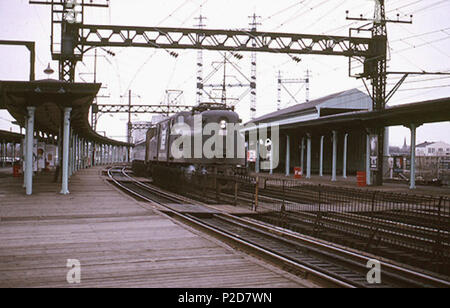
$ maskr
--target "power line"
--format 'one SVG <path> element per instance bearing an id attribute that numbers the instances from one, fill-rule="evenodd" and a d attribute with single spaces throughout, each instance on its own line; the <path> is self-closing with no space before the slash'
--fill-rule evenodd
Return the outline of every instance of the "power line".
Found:
<path id="1" fill-rule="evenodd" d="M 402 89 L 397 90 L 399 91 L 408 91 L 423 90 L 428 89 L 445 88 L 450 87 L 450 84 L 448 85 L 433 86 L 425 87 L 412 88 Z"/>

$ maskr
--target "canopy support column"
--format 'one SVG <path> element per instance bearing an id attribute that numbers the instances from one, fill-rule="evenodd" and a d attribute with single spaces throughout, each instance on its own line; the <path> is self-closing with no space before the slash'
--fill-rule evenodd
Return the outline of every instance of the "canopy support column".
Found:
<path id="1" fill-rule="evenodd" d="M 416 128 L 417 128 L 416 124 L 412 123 L 410 124 L 411 138 L 411 148 L 410 177 L 410 188 L 411 190 L 416 189 L 415 177 L 416 171 L 415 161 L 416 153 Z"/>
<path id="2" fill-rule="evenodd" d="M 321 136 L 320 139 L 320 154 L 319 171 L 319 176 L 322 177 L 323 175 L 323 157 L 324 141 L 324 136 Z"/>
<path id="3" fill-rule="evenodd" d="M 28 115 L 27 119 L 26 138 L 26 155 L 25 153 L 26 161 L 25 177 L 26 189 L 26 194 L 31 196 L 32 192 L 33 162 L 33 153 L 34 131 L 34 120 L 36 107 L 31 107 L 27 107 Z"/>
<path id="4" fill-rule="evenodd" d="M 290 136 L 288 135 L 286 135 L 286 161 L 285 165 L 286 169 L 285 175 L 288 176 L 290 175 Z"/>
<path id="5" fill-rule="evenodd" d="M 311 134 L 307 134 L 307 169 L 306 178 L 309 179 L 311 178 Z"/>
<path id="6" fill-rule="evenodd" d="M 366 136 L 366 185 L 371 185 L 371 176 L 370 159 L 370 136 L 368 133 Z"/>
<path id="7" fill-rule="evenodd" d="M 347 132 L 344 136 L 344 142 L 343 159 L 343 178 L 346 179 L 347 177 L 347 154 L 348 138 L 348 134 Z"/>
<path id="8" fill-rule="evenodd" d="M 69 159 L 70 125 L 70 114 L 72 110 L 72 108 L 65 108 L 64 111 L 64 115 L 63 142 L 63 149 L 62 172 L 62 185 L 61 194 L 65 194 L 63 195 L 69 194 L 68 184 L 69 172 Z"/>
<path id="9" fill-rule="evenodd" d="M 333 129 L 332 134 L 333 146 L 332 153 L 333 157 L 332 155 L 332 181 L 337 181 L 337 131 Z"/>

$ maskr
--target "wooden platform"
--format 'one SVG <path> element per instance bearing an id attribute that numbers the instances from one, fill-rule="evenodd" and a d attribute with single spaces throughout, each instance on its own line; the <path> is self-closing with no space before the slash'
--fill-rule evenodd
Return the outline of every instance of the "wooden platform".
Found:
<path id="1" fill-rule="evenodd" d="M 20 179 L 0 177 L 0 287 L 301 287 L 314 285 L 234 250 L 215 240 L 181 225 L 151 209 L 149 205 L 136 201 L 120 192 L 100 177 L 101 169 L 89 169 L 78 172 L 71 180 L 70 187 L 71 194 L 67 196 L 59 195 L 59 184 L 52 183 L 52 175 L 35 177 L 34 196 L 25 196 Z M 67 259 L 78 259 L 81 264 L 81 284 L 67 284 L 66 277 L 68 272 Z"/>

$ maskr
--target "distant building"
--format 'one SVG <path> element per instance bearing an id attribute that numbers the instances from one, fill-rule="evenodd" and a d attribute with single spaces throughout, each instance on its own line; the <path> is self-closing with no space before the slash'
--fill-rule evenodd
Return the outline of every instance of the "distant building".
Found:
<path id="1" fill-rule="evenodd" d="M 145 141 L 147 129 L 133 129 L 132 134 L 132 141 L 137 144 L 138 143 L 142 142 L 144 139 Z M 141 121 L 137 122 L 133 122 L 134 125 L 140 125 L 144 126 L 152 124 L 151 123 L 147 121 Z"/>
<path id="2" fill-rule="evenodd" d="M 410 155 L 410 148 L 406 143 L 406 136 L 404 139 L 404 143 L 402 147 L 393 146 L 389 147 L 389 152 L 390 154 L 396 156 L 394 155 L 403 156 Z"/>
<path id="3" fill-rule="evenodd" d="M 449 144 L 442 142 L 423 142 L 425 143 L 418 144 L 416 147 L 416 156 L 449 156 L 450 158 L 450 144 Z"/>

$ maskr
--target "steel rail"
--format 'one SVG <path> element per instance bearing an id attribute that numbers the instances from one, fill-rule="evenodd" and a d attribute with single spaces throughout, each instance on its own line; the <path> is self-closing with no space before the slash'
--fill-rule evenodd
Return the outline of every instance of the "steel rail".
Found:
<path id="1" fill-rule="evenodd" d="M 219 229 L 195 217 L 178 212 L 168 207 L 163 203 L 156 201 L 134 191 L 124 186 L 112 176 L 110 167 L 108 174 L 114 183 L 119 186 L 142 199 L 159 205 L 167 209 L 170 213 L 210 231 L 245 246 L 247 246 L 278 260 L 307 272 L 341 287 L 355 287 L 355 285 L 335 278 L 280 255 L 275 252 L 260 246 L 249 241 Z M 264 231 L 301 242 L 312 246 L 319 249 L 325 250 L 334 254 L 338 253 L 342 257 L 351 258 L 351 261 L 365 264 L 374 257 L 372 257 L 354 252 L 311 238 L 297 234 L 291 231 L 268 225 L 251 219 L 237 217 L 219 210 L 221 216 L 228 218 L 229 222 L 239 225 L 245 228 L 258 228 L 260 232 Z M 381 259 L 380 263 L 383 268 L 388 270 L 387 275 L 396 279 L 407 281 L 413 284 L 418 284 L 417 279 L 423 280 L 425 285 L 436 287 L 450 287 L 450 282 L 444 280 L 427 274 L 386 262 Z M 126 168 L 122 168 L 120 172 L 139 186 L 147 189 L 154 193 L 161 195 L 170 200 L 175 201 L 192 203 L 192 200 L 156 189 L 142 183 L 130 176 L 125 171 Z M 207 206 L 206 204 L 195 201 L 196 204 Z"/>
<path id="2" fill-rule="evenodd" d="M 181 219 L 198 226 L 220 236 L 230 240 L 246 247 L 248 247 L 260 253 L 264 254 L 280 261 L 287 265 L 305 272 L 330 283 L 338 287 L 351 288 L 355 288 L 355 286 L 344 281 L 335 278 L 316 270 L 282 256 L 274 252 L 254 244 L 247 240 L 238 237 L 206 224 L 197 218 L 175 211 L 163 203 L 157 201 L 132 190 L 124 185 L 114 178 L 111 171 L 114 167 L 110 167 L 107 172 L 109 177 L 116 185 L 141 199 L 160 206 L 164 207 L 165 211 Z M 164 195 L 169 195 L 163 192 L 151 189 L 152 192 L 161 193 Z M 176 198 L 169 196 L 172 200 Z"/>

